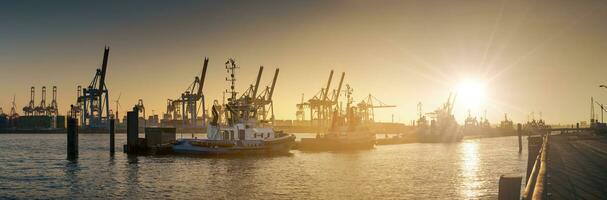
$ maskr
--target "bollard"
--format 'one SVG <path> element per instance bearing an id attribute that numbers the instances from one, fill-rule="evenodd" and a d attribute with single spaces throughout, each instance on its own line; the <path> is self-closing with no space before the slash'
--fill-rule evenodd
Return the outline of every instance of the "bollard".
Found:
<path id="1" fill-rule="evenodd" d="M 519 153 L 519 154 L 522 153 L 522 131 L 521 128 L 522 130 L 521 126 L 522 127 L 520 123 L 518 123 L 517 126 L 518 141 Z"/>
<path id="2" fill-rule="evenodd" d="M 115 119 L 111 118 L 109 122 L 110 126 L 109 128 L 110 142 L 110 154 L 113 155 L 114 155 L 115 151 Z"/>
<path id="3" fill-rule="evenodd" d="M 521 176 L 507 176 L 501 175 L 499 181 L 499 182 L 498 200 L 516 200 L 520 199 L 521 184 L 522 178 Z"/>
<path id="4" fill-rule="evenodd" d="M 581 132 L 580 129 L 579 123 L 580 122 L 576 123 L 576 127 L 577 131 L 575 132 Z"/>
<path id="5" fill-rule="evenodd" d="M 78 121 L 77 119 L 70 117 L 68 118 L 67 129 L 67 159 L 69 160 L 73 160 L 77 159 L 78 155 L 78 126 L 77 128 Z"/>
<path id="6" fill-rule="evenodd" d="M 128 152 L 126 153 L 133 153 L 136 151 L 138 142 L 138 111 L 135 107 L 134 111 L 127 112 L 127 149 L 124 150 Z"/>

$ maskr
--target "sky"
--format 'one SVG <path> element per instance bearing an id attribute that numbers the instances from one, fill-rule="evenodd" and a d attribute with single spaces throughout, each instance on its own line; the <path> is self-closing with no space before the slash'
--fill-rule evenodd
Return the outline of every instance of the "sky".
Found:
<path id="1" fill-rule="evenodd" d="M 434 1 L 430 0 L 412 1 L 182 1 L 27 1 L 0 1 L 0 106 L 7 113 L 14 94 L 19 112 L 29 101 L 29 87 L 36 86 L 36 104 L 40 102 L 40 87 L 48 86 L 47 103 L 50 103 L 50 88 L 57 85 L 59 109 L 63 114 L 76 100 L 76 85 L 88 86 L 100 64 L 104 46 L 111 46 L 106 84 L 110 91 L 111 108 L 115 109 L 114 101 L 120 96 L 121 114 L 142 98 L 148 114 L 165 112 L 167 99 L 178 97 L 201 72 L 204 56 L 210 59 L 204 91 L 208 105 L 215 99 L 221 99 L 226 86 L 224 63 L 229 58 L 235 58 L 239 67 L 237 87 L 242 91 L 254 81 L 259 65 L 266 67 L 261 85 L 269 85 L 275 68 L 280 68 L 274 99 L 276 119 L 295 119 L 295 104 L 316 94 L 326 83 L 330 70 L 346 73 L 345 80 L 354 90 L 354 100 L 359 101 L 369 94 L 397 108 L 376 109 L 376 121 L 390 122 L 393 115 L 396 122 L 410 123 L 417 115 L 417 103 L 423 103 L 423 112 L 430 112 L 446 101 L 450 92 L 459 93 L 454 110 L 457 120 L 462 122 L 470 109 L 472 115 L 482 115 L 486 109 L 488 119 L 494 123 L 500 121 L 506 112 L 516 122 L 526 121 L 532 112 L 539 118 L 539 112 L 550 123 L 571 123 L 588 120 L 591 95 L 600 102 L 607 102 L 607 91 L 597 85 L 607 84 L 607 6 L 605 1 L 544 1 Z"/>

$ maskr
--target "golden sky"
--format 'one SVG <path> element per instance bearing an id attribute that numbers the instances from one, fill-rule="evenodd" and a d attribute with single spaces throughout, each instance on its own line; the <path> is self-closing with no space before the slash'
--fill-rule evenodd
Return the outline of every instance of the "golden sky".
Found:
<path id="1" fill-rule="evenodd" d="M 606 84 L 607 8 L 604 1 L 480 1 L 268 1 L 260 2 L 240 1 L 218 2 L 193 1 L 67 2 L 27 2 L 5 3 L 0 8 L 0 106 L 8 113 L 12 96 L 16 94 L 18 111 L 29 102 L 29 86 L 36 86 L 38 104 L 41 86 L 59 86 L 59 104 L 62 114 L 75 100 L 77 85 L 88 85 L 100 64 L 104 45 L 111 46 L 107 82 L 112 102 L 121 94 L 122 113 L 142 98 L 149 113 L 164 113 L 166 99 L 175 98 L 201 73 L 203 57 L 210 57 L 210 62 L 205 89 L 208 104 L 220 97 L 227 86 L 223 62 L 234 56 L 240 67 L 238 87 L 242 90 L 254 81 L 259 64 L 266 66 L 262 83 L 269 84 L 274 68 L 281 68 L 274 99 L 277 119 L 295 119 L 295 107 L 303 92 L 308 99 L 324 86 L 330 70 L 346 73 L 345 82 L 353 87 L 356 101 L 371 93 L 384 102 L 398 107 L 376 111 L 379 121 L 390 121 L 392 114 L 396 121 L 408 123 L 415 118 L 417 102 L 423 102 L 425 113 L 435 109 L 466 80 L 483 85 L 485 99 L 476 106 L 470 106 L 471 99 L 459 98 L 455 106 L 456 117 L 461 123 L 470 108 L 475 115 L 486 109 L 490 120 L 497 123 L 506 112 L 516 121 L 526 120 L 529 112 L 542 113 L 545 119 L 554 123 L 568 123 L 588 119 L 590 95 L 607 104 L 607 90 L 597 88 L 599 84 Z M 47 103 L 51 102 L 48 90 Z"/>

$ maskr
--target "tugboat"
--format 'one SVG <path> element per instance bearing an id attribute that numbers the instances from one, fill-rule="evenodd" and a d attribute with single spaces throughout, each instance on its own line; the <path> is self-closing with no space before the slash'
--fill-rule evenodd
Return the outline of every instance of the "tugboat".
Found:
<path id="1" fill-rule="evenodd" d="M 273 109 L 272 102 L 272 96 L 279 70 L 276 69 L 271 87 L 267 87 L 259 96 L 257 92 L 259 86 L 259 82 L 263 71 L 263 67 L 260 68 L 255 86 L 251 85 L 248 90 L 244 92 L 242 96 L 237 98 L 237 93 L 235 90 L 235 70 L 238 68 L 233 59 L 229 59 L 226 63 L 226 68 L 230 76 L 225 79 L 231 83 L 230 97 L 225 105 L 221 105 L 215 100 L 212 107 L 212 118 L 207 128 L 207 139 L 184 139 L 177 141 L 172 150 L 177 153 L 208 155 L 247 155 L 256 154 L 261 155 L 284 154 L 288 154 L 295 140 L 295 136 L 284 133 L 280 131 L 274 131 L 272 126 L 266 118 L 269 111 Z M 273 114 L 269 119 L 274 119 Z"/>
<path id="2" fill-rule="evenodd" d="M 504 120 L 500 122 L 500 125 L 497 130 L 498 130 L 500 136 L 512 136 L 517 135 L 515 128 L 514 130 L 514 125 L 512 121 L 508 119 L 508 118 L 507 114 L 504 114 Z"/>
<path id="3" fill-rule="evenodd" d="M 463 130 L 463 134 L 466 136 L 476 136 L 480 135 L 481 131 L 479 125 L 479 121 L 478 123 L 477 117 L 473 117 L 470 110 L 468 110 L 468 115 L 464 122 Z"/>
<path id="4" fill-rule="evenodd" d="M 341 89 L 341 87 L 345 73 L 342 73 L 341 79 L 337 90 L 334 95 L 332 112 L 331 123 L 326 133 L 318 133 L 315 138 L 302 138 L 298 148 L 303 151 L 329 151 L 352 150 L 364 150 L 374 148 L 375 142 L 375 135 L 362 121 L 362 114 L 361 109 L 356 106 L 352 106 L 352 90 L 347 84 L 346 95 L 347 100 L 345 114 L 340 108 L 337 103 Z"/>
<path id="5" fill-rule="evenodd" d="M 418 128 L 412 137 L 418 142 L 427 143 L 457 142 L 462 140 L 463 136 L 459 129 L 459 126 L 456 121 L 452 112 L 454 103 L 456 98 L 450 94 L 448 99 L 446 103 L 440 108 L 431 113 L 427 113 L 432 117 L 429 128 Z"/>

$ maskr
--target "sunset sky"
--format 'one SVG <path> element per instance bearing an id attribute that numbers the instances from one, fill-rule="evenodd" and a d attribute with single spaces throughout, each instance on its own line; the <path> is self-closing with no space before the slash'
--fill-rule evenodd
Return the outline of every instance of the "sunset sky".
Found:
<path id="1" fill-rule="evenodd" d="M 221 97 L 226 88 L 224 62 L 233 56 L 240 67 L 237 84 L 241 91 L 254 81 L 259 65 L 266 66 L 262 85 L 269 84 L 276 66 L 281 69 L 274 98 L 277 119 L 295 119 L 296 106 L 303 92 L 307 100 L 325 85 L 331 68 L 337 73 L 346 72 L 345 82 L 353 87 L 356 102 L 370 93 L 384 102 L 399 107 L 377 110 L 377 119 L 390 122 L 392 113 L 396 121 L 408 123 L 416 117 L 416 104 L 422 101 L 425 113 L 432 111 L 446 100 L 450 92 L 462 91 L 462 87 L 481 90 L 480 94 L 465 94 L 455 102 L 456 119 L 462 123 L 470 108 L 473 114 L 481 114 L 486 109 L 490 121 L 498 123 L 506 112 L 517 122 L 526 120 L 529 112 L 540 113 L 550 123 L 570 123 L 589 119 L 590 95 L 607 104 L 607 89 L 597 87 L 607 82 L 607 1 L 429 1 L 417 1 L 111 1 L 107 2 L 97 1 L 25 1 L 0 3 L 0 108 L 9 113 L 11 100 L 14 93 L 19 113 L 29 100 L 29 87 L 36 86 L 36 105 L 40 100 L 40 87 L 48 86 L 47 103 L 51 101 L 51 86 L 58 86 L 60 112 L 65 113 L 70 104 L 75 103 L 77 85 L 87 86 L 100 65 L 104 46 L 111 46 L 107 79 L 112 102 L 121 94 L 122 114 L 140 99 L 144 101 L 148 114 L 165 112 L 167 98 L 177 98 L 201 71 L 204 56 L 210 58 L 205 89 L 208 104 Z"/>

